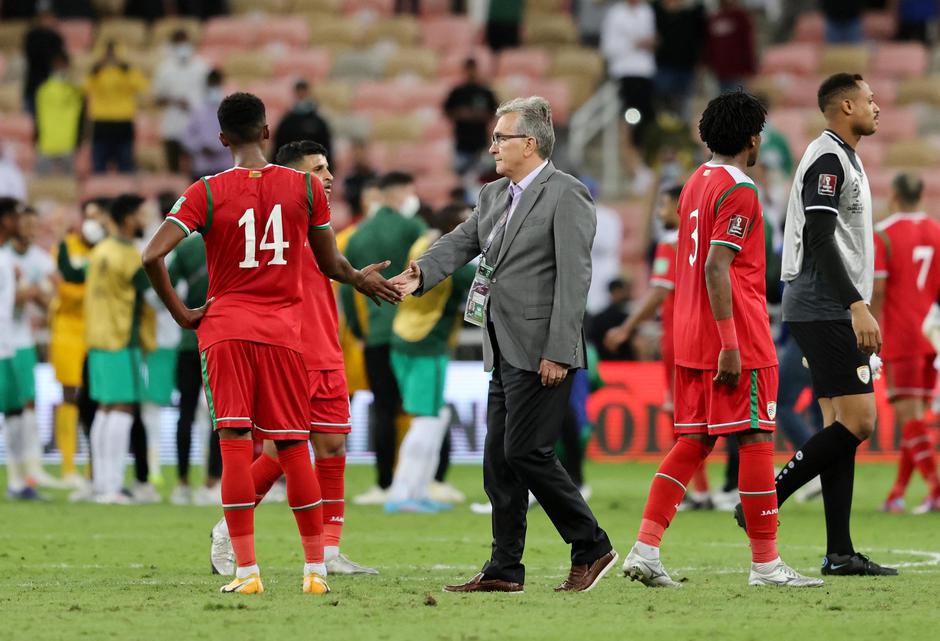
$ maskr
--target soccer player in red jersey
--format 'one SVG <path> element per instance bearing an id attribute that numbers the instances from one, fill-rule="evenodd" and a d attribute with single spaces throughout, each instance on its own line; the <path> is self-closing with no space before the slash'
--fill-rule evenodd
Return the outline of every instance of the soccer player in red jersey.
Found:
<path id="1" fill-rule="evenodd" d="M 737 434 L 740 445 L 739 487 L 753 556 L 748 584 L 808 587 L 823 585 L 821 580 L 800 575 L 783 562 L 776 551 L 777 504 L 774 480 L 772 436 L 777 386 L 777 363 L 766 304 L 764 228 L 756 187 L 744 170 L 756 163 L 766 111 L 755 97 L 739 91 L 723 94 L 709 103 L 699 123 L 700 137 L 714 155 L 694 172 L 681 192 L 678 210 L 680 218 L 676 270 L 675 315 L 683 321 L 675 325 L 675 428 L 680 437 L 655 473 L 636 543 L 623 564 L 625 574 L 651 587 L 681 587 L 669 577 L 660 560 L 660 544 L 665 531 L 674 517 L 689 480 L 710 453 L 719 435 Z"/>
<path id="2" fill-rule="evenodd" d="M 881 356 L 885 360 L 889 399 L 895 412 L 895 423 L 901 427 L 901 455 L 897 478 L 883 506 L 885 512 L 902 512 L 904 507 L 903 497 L 915 467 L 928 483 L 929 493 L 923 504 L 913 511 L 920 513 L 940 510 L 940 484 L 933 447 L 924 418 L 926 405 L 933 394 L 937 378 L 934 362 L 937 355 L 934 348 L 921 332 L 923 322 L 940 291 L 940 224 L 927 217 L 921 208 L 922 179 L 903 173 L 894 178 L 891 209 L 894 213 L 875 227 L 875 277 L 871 308 L 876 319 L 882 314 L 883 346 Z"/>
<path id="3" fill-rule="evenodd" d="M 667 232 L 656 246 L 649 291 L 638 309 L 620 326 L 609 330 L 604 340 L 606 348 L 612 352 L 618 351 L 623 344 L 631 338 L 641 323 L 653 317 L 661 306 L 661 353 L 666 376 L 668 395 L 666 404 L 670 413 L 674 408 L 674 393 L 675 371 L 673 327 L 676 262 L 677 228 L 679 223 L 678 204 L 682 186 L 676 185 L 662 191 L 656 212 Z M 711 509 L 712 505 L 708 492 L 709 486 L 704 464 L 692 477 L 693 492 L 684 497 L 679 509 Z"/>
<path id="4" fill-rule="evenodd" d="M 346 436 L 351 429 L 348 386 L 345 377 L 343 353 L 340 347 L 337 304 L 330 279 L 320 270 L 312 253 L 304 262 L 304 320 L 302 332 L 304 362 L 307 370 L 310 405 L 310 439 L 316 458 L 315 472 L 322 492 L 325 564 L 328 574 L 378 574 L 377 570 L 355 563 L 340 552 L 340 539 L 344 521 L 344 479 L 346 459 Z M 309 173 L 320 181 L 328 199 L 331 192 L 333 177 L 330 171 L 326 148 L 314 141 L 297 141 L 281 146 L 276 155 L 276 164 Z M 273 441 L 265 440 L 262 454 L 252 463 L 252 474 L 255 487 L 256 503 L 260 502 L 283 473 Z M 212 545 L 210 555 L 213 569 L 220 574 L 233 574 L 231 542 L 224 518 L 212 529 Z"/>
<path id="5" fill-rule="evenodd" d="M 276 443 L 279 461 L 286 477 L 288 500 L 299 527 L 305 558 L 303 590 L 310 593 L 328 593 L 323 560 L 322 521 L 320 490 L 308 453 L 309 403 L 302 344 L 304 264 L 311 246 L 322 271 L 337 280 L 351 283 L 372 298 L 398 302 L 398 294 L 377 272 L 384 264 L 371 265 L 359 273 L 338 252 L 330 225 L 329 205 L 321 183 L 304 172 L 267 164 L 262 147 L 269 134 L 263 102 L 249 93 L 235 93 L 223 100 L 218 110 L 221 143 L 232 150 L 234 168 L 194 183 L 180 198 L 144 251 L 144 266 L 156 292 L 180 326 L 197 330 L 207 399 L 214 428 L 219 431 L 223 461 L 222 487 L 223 507 L 238 566 L 235 579 L 222 588 L 221 592 L 260 593 L 263 589 L 254 550 L 254 523 L 255 490 L 251 472 L 253 454 L 252 433 Z M 172 286 L 163 258 L 186 236 L 198 230 L 205 237 L 209 283 L 207 305 L 194 310 L 184 306 Z"/>

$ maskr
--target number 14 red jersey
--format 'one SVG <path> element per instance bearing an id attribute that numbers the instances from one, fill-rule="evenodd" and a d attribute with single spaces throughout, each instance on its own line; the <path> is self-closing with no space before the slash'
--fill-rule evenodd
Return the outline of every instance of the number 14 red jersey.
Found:
<path id="1" fill-rule="evenodd" d="M 757 369 L 777 365 L 766 303 L 766 272 L 765 239 L 762 213 L 754 182 L 736 167 L 707 163 L 698 168 L 686 183 L 680 195 L 678 210 L 680 217 L 676 264 L 674 323 L 675 365 L 696 369 L 716 370 L 721 345 L 708 296 L 705 278 L 705 263 L 711 245 L 722 245 L 736 252 L 730 271 L 734 319 L 743 369 Z"/>
<path id="2" fill-rule="evenodd" d="M 181 227 L 187 234 L 200 230 L 205 240 L 209 281 L 208 297 L 214 299 L 197 331 L 200 351 L 224 340 L 240 340 L 280 346 L 302 352 L 303 296 L 303 276 L 311 249 L 307 243 L 308 227 L 328 227 L 330 219 L 329 205 L 321 183 L 308 174 L 280 166 L 269 165 L 261 169 L 234 168 L 200 180 L 190 186 L 176 204 L 167 219 Z"/>

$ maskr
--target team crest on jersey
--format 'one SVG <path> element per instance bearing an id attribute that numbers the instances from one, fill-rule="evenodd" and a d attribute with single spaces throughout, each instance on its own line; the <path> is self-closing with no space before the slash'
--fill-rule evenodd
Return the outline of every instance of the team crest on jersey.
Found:
<path id="1" fill-rule="evenodd" d="M 729 235 L 736 236 L 743 239 L 749 223 L 749 218 L 741 215 L 734 215 L 731 216 L 727 232 Z"/>
<path id="2" fill-rule="evenodd" d="M 178 213 L 187 198 L 185 196 L 181 196 L 175 203 L 168 214 L 174 214 Z"/>
<path id="3" fill-rule="evenodd" d="M 817 191 L 819 195 L 826 196 L 835 196 L 837 184 L 837 176 L 830 174 L 820 174 L 818 181 L 818 187 Z"/>
<path id="4" fill-rule="evenodd" d="M 776 415 L 777 409 L 777 403 L 772 401 L 767 403 L 767 415 L 770 420 L 774 420 Z"/>
<path id="5" fill-rule="evenodd" d="M 871 379 L 871 371 L 869 365 L 864 365 L 857 368 L 857 376 L 860 381 L 864 384 L 868 384 Z"/>

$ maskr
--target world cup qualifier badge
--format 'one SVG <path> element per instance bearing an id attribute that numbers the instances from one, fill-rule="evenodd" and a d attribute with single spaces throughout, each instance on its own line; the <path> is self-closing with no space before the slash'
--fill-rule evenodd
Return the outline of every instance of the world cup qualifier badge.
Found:
<path id="1" fill-rule="evenodd" d="M 837 185 L 838 176 L 831 174 L 820 174 L 818 181 L 818 190 L 817 188 L 818 195 L 827 196 L 835 196 Z"/>
<path id="2" fill-rule="evenodd" d="M 730 218 L 729 225 L 727 231 L 728 235 L 744 238 L 749 222 L 749 218 L 741 215 L 732 215 Z"/>

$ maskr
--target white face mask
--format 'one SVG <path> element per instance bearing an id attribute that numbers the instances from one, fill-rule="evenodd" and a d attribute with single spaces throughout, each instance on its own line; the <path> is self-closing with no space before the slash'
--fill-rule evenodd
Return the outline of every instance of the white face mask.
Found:
<path id="1" fill-rule="evenodd" d="M 411 218 L 416 215 L 420 208 L 420 200 L 417 195 L 411 193 L 403 202 L 400 208 L 400 214 L 406 218 Z"/>
<path id="2" fill-rule="evenodd" d="M 174 54 L 179 60 L 184 61 L 188 60 L 192 56 L 193 50 L 193 46 L 188 43 L 182 43 L 173 46 L 173 50 Z"/>
<path id="3" fill-rule="evenodd" d="M 95 245 L 106 237 L 107 233 L 104 227 L 99 221 L 92 219 L 87 219 L 83 221 L 81 228 L 81 234 L 85 240 L 90 245 Z"/>

